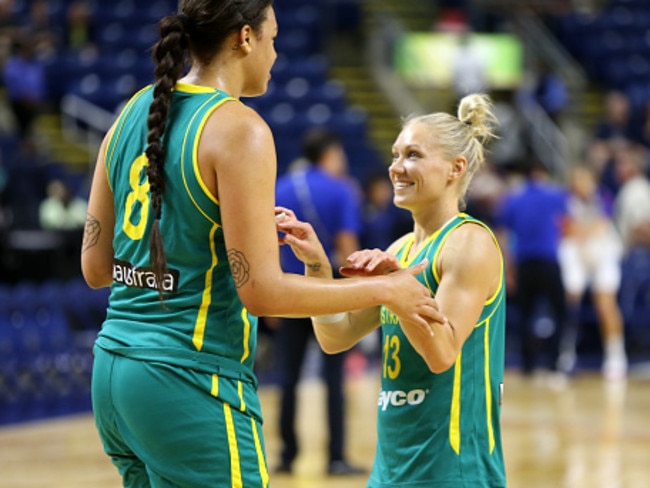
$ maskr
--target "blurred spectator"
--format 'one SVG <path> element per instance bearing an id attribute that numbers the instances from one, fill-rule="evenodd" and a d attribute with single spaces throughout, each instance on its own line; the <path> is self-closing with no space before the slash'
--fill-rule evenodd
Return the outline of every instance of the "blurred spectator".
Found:
<path id="1" fill-rule="evenodd" d="M 617 140 L 625 140 L 640 141 L 640 130 L 638 123 L 632 112 L 629 99 L 625 93 L 611 89 L 606 95 L 605 102 L 605 113 L 604 117 L 597 125 L 596 130 L 594 135 L 597 140 L 608 142 L 614 142 Z"/>
<path id="2" fill-rule="evenodd" d="M 631 141 L 639 141 L 643 139 L 642 130 L 643 124 L 637 117 L 633 117 L 629 100 L 626 94 L 620 91 L 612 90 L 607 93 L 605 101 L 605 114 L 603 119 L 598 122 L 594 133 L 594 137 L 588 149 L 588 158 L 590 163 L 597 171 L 600 176 L 600 183 L 614 194 L 618 191 L 619 183 L 614 171 L 613 160 L 616 152 Z"/>
<path id="3" fill-rule="evenodd" d="M 46 59 L 54 55 L 60 46 L 61 42 L 62 33 L 59 26 L 53 25 L 50 18 L 48 3 L 46 0 L 36 0 L 30 5 L 29 16 L 26 23 L 21 29 L 22 36 L 30 41 L 34 50 L 35 55 L 40 59 Z"/>
<path id="4" fill-rule="evenodd" d="M 85 224 L 86 219 L 87 201 L 80 197 L 72 195 L 69 187 L 61 179 L 55 179 L 48 184 L 47 189 L 47 197 L 40 203 L 39 210 L 39 219 L 41 228 L 48 230 L 68 230 L 81 229 Z"/>
<path id="5" fill-rule="evenodd" d="M 560 125 L 561 121 L 561 117 L 569 102 L 569 94 L 567 86 L 563 79 L 556 73 L 552 70 L 548 64 L 543 63 L 540 70 L 534 92 L 534 97 L 537 102 L 553 121 L 556 125 Z"/>
<path id="6" fill-rule="evenodd" d="M 11 54 L 15 38 L 18 33 L 20 28 L 20 24 L 18 20 L 14 15 L 14 0 L 0 0 L 0 67 L 1 69 Z"/>
<path id="7" fill-rule="evenodd" d="M 648 151 L 641 145 L 632 145 L 621 150 L 616 154 L 615 165 L 616 174 L 621 186 L 615 201 L 615 221 L 623 240 L 625 248 L 625 254 L 623 260 L 623 272 L 620 297 L 622 311 L 625 319 L 634 322 L 636 307 L 644 286 L 648 287 L 650 280 L 650 181 L 647 175 L 647 165 Z M 646 315 L 643 320 L 647 332 L 648 320 Z"/>
<path id="8" fill-rule="evenodd" d="M 550 369 L 557 371 L 559 354 L 559 342 L 566 319 L 566 301 L 558 260 L 558 251 L 563 225 L 567 212 L 567 191 L 561 186 L 551 181 L 548 171 L 541 162 L 534 162 L 526 170 L 526 180 L 508 191 L 501 202 L 494 225 L 501 240 L 507 267 L 515 269 L 514 283 L 515 287 L 515 300 L 518 310 L 521 344 L 521 355 L 523 374 L 530 375 L 540 366 L 539 361 L 545 351 Z M 542 305 L 548 306 L 553 327 L 548 330 L 541 330 L 541 310 Z"/>
<path id="9" fill-rule="evenodd" d="M 627 253 L 636 248 L 650 250 L 650 182 L 647 176 L 648 152 L 643 146 L 631 144 L 617 151 L 614 164 L 616 176 L 620 186 L 615 202 L 616 210 L 616 224 L 622 237 Z"/>
<path id="10" fill-rule="evenodd" d="M 349 182 L 347 175 L 347 158 L 338 135 L 324 128 L 314 128 L 307 132 L 303 140 L 303 156 L 306 163 L 292 170 L 278 180 L 276 188 L 276 204 L 292 209 L 299 220 L 307 221 L 313 226 L 332 262 L 335 271 L 351 253 L 359 249 L 359 235 L 361 228 L 359 195 Z M 296 432 L 296 391 L 309 343 L 315 340 L 310 318 L 281 319 L 276 336 L 281 361 L 282 387 L 279 425 L 282 444 L 279 472 L 291 473 L 299 449 Z M 363 470 L 348 463 L 344 455 L 345 438 L 344 361 L 346 353 L 324 354 L 319 348 L 323 374 L 327 389 L 327 407 L 329 434 L 329 456 L 328 473 L 334 475 L 361 474 Z M 281 246 L 281 261 L 284 271 L 299 274 L 304 273 L 304 264 L 298 260 L 288 246 Z"/>
<path id="11" fill-rule="evenodd" d="M 69 4 L 67 15 L 67 23 L 65 44 L 67 48 L 73 51 L 84 52 L 94 52 L 96 49 L 94 35 L 94 30 L 89 3 L 85 0 L 76 0 Z"/>
<path id="12" fill-rule="evenodd" d="M 14 53 L 7 61 L 3 71 L 3 75 L 8 97 L 16 122 L 19 139 L 23 141 L 32 136 L 33 123 L 44 107 L 46 100 L 46 90 L 45 69 L 41 61 L 36 58 L 33 45 L 28 38 L 20 37 L 16 40 Z"/>
<path id="13" fill-rule="evenodd" d="M 365 185 L 364 200 L 362 211 L 362 229 L 360 239 L 361 248 L 368 249 L 378 248 L 384 250 L 398 238 L 411 231 L 413 227 L 413 222 L 410 214 L 406 211 L 397 207 L 393 203 L 393 186 L 386 172 L 371 175 Z"/>
<path id="14" fill-rule="evenodd" d="M 579 333 L 582 301 L 586 291 L 590 289 L 592 300 L 600 327 L 604 356 L 602 371 L 606 379 L 620 379 L 626 377 L 627 361 L 624 342 L 623 321 L 618 302 L 618 293 L 621 281 L 621 262 L 623 251 L 622 242 L 612 219 L 612 203 L 599 192 L 595 169 L 585 166 L 577 166 L 571 170 L 570 179 L 569 216 L 564 237 L 561 242 L 559 253 L 562 276 L 567 296 L 569 318 L 564 336 L 560 360 L 562 370 L 571 371 L 575 367 L 577 339 Z"/>

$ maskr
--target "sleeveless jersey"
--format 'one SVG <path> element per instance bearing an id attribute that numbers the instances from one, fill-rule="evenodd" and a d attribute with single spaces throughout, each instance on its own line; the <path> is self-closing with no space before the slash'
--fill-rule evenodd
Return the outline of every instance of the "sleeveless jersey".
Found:
<path id="1" fill-rule="evenodd" d="M 414 349 L 403 332 L 396 316 L 383 306 L 381 310 L 382 340 L 382 369 L 381 388 L 378 404 L 378 439 L 375 460 L 368 487 L 419 487 L 454 488 L 505 487 L 505 471 L 502 451 L 499 418 L 504 367 L 505 317 L 505 296 L 502 259 L 501 279 L 498 290 L 485 304 L 479 319 L 453 366 L 441 374 L 432 373 L 423 359 Z M 449 234 L 459 226 L 471 222 L 487 228 L 482 222 L 461 213 L 433 234 L 418 253 L 408 262 L 407 257 L 413 242 L 413 235 L 402 245 L 397 254 L 404 268 L 428 258 L 431 265 L 418 277 L 435 295 L 439 282 L 436 269 L 438 256 Z"/>
<path id="2" fill-rule="evenodd" d="M 150 187 L 146 173 L 147 117 L 154 90 L 149 85 L 131 98 L 120 115 L 106 149 L 105 160 L 109 183 L 114 195 L 115 216 L 113 281 L 106 318 L 97 340 L 97 346 L 131 357 L 163 362 L 241 380 L 256 385 L 253 369 L 257 332 L 257 318 L 249 314 L 239 299 L 227 257 L 218 201 L 208 190 L 200 174 L 197 159 L 199 139 L 208 117 L 226 101 L 235 100 L 221 91 L 178 82 L 173 93 L 168 125 L 163 140 L 166 156 L 164 168 L 165 183 L 160 224 L 168 270 L 164 278 L 164 303 L 160 299 L 150 262 L 149 239 L 154 218 L 150 201 Z"/>

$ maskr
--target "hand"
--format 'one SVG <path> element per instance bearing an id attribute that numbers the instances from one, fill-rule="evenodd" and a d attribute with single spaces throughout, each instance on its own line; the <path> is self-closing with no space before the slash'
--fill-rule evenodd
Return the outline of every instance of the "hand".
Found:
<path id="1" fill-rule="evenodd" d="M 298 220 L 294 212 L 288 208 L 279 206 L 275 208 L 276 216 L 276 224 L 278 231 L 285 234 L 279 240 L 280 245 L 289 245 L 296 256 L 300 261 L 306 264 L 319 262 L 329 264 L 329 259 L 311 224 Z"/>
<path id="2" fill-rule="evenodd" d="M 428 260 L 424 260 L 414 266 L 390 273 L 391 283 L 396 287 L 391 294 L 392 300 L 384 305 L 402 320 L 422 329 L 427 335 L 433 336 L 433 330 L 429 322 L 437 322 L 445 325 L 449 320 L 440 312 L 439 307 L 430 290 L 415 278 L 429 266 Z"/>
<path id="3" fill-rule="evenodd" d="M 362 276 L 372 276 L 385 275 L 402 269 L 397 257 L 379 249 L 374 249 L 370 250 L 362 250 L 352 253 L 347 259 L 347 264 L 339 268 L 341 275 L 349 277 Z"/>

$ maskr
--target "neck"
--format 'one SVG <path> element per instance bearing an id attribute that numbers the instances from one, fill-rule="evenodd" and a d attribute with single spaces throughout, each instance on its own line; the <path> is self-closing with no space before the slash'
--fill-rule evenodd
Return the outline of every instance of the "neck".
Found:
<path id="1" fill-rule="evenodd" d="M 221 62 L 216 58 L 210 65 L 203 65 L 193 64 L 189 72 L 182 78 L 179 81 L 193 85 L 202 86 L 218 89 L 235 98 L 241 97 L 241 83 L 237 83 L 237 78 L 233 69 L 228 66 L 228 61 Z"/>
<path id="2" fill-rule="evenodd" d="M 414 246 L 418 246 L 429 238 L 434 233 L 445 225 L 449 221 L 459 213 L 458 204 L 453 205 L 439 206 L 431 207 L 431 210 L 427 210 L 420 212 L 413 212 L 414 224 Z"/>

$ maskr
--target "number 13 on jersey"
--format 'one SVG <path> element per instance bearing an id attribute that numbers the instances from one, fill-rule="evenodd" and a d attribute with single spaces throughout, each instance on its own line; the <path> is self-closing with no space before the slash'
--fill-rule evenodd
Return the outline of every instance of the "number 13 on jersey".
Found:
<path id="1" fill-rule="evenodd" d="M 386 335 L 384 339 L 383 354 L 383 376 L 395 380 L 398 376 L 401 369 L 401 362 L 399 357 L 400 345 L 400 340 L 398 336 L 394 335 Z"/>

